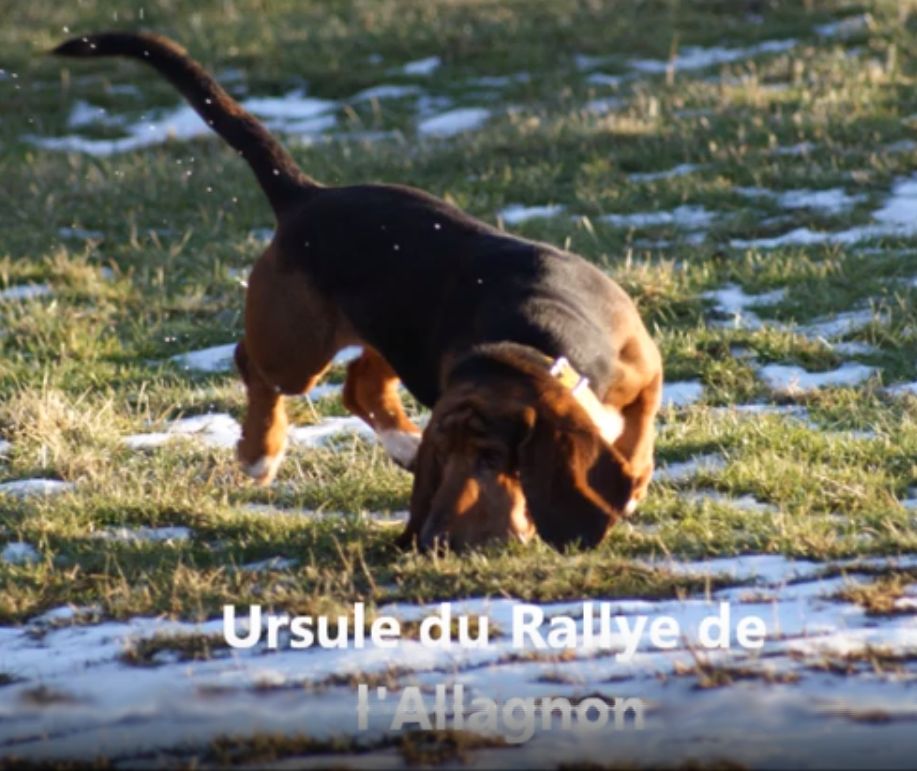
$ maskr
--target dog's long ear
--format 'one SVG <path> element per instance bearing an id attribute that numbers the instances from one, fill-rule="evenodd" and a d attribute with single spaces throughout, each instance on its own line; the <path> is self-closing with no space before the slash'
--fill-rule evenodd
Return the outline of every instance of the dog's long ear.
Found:
<path id="1" fill-rule="evenodd" d="M 398 539 L 397 544 L 403 548 L 409 548 L 415 544 L 419 545 L 419 539 L 431 510 L 434 498 L 442 483 L 442 464 L 437 452 L 435 434 L 428 428 L 422 439 L 414 464 L 414 481 L 410 501 L 409 520 L 405 529 Z"/>
<path id="2" fill-rule="evenodd" d="M 597 546 L 630 498 L 634 480 L 629 465 L 617 450 L 603 441 L 593 423 L 568 391 L 558 388 L 543 393 L 535 406 L 526 409 L 525 421 L 529 428 L 528 434 L 519 447 L 519 472 L 529 511 L 541 538 L 559 550 L 576 542 L 585 547 Z"/>

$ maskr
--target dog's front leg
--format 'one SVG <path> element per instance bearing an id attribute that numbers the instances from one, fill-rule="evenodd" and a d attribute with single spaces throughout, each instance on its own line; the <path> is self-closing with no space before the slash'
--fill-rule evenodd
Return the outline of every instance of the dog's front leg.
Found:
<path id="1" fill-rule="evenodd" d="M 421 431 L 406 415 L 398 393 L 399 378 L 389 364 L 373 349 L 365 346 L 363 354 L 349 365 L 346 382 L 343 391 L 343 400 L 345 407 L 372 427 L 389 456 L 406 470 L 412 471 L 421 441 Z"/>
<path id="2" fill-rule="evenodd" d="M 237 447 L 238 457 L 244 471 L 261 485 L 268 485 L 274 479 L 286 449 L 287 420 L 283 396 L 277 388 L 267 383 L 249 361 L 243 340 L 236 348 L 236 364 L 247 388 L 247 407 L 242 429 L 242 436 Z"/>

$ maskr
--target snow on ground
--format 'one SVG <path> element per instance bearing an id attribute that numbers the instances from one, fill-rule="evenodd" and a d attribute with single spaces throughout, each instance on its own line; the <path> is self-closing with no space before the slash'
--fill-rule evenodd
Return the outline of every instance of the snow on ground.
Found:
<path id="1" fill-rule="evenodd" d="M 625 76 L 608 74 L 599 72 L 595 72 L 586 77 L 586 82 L 591 85 L 617 87 L 625 80 Z M 584 60 L 584 64 L 589 64 L 589 62 Z"/>
<path id="2" fill-rule="evenodd" d="M 629 174 L 628 177 L 632 182 L 645 182 L 663 180 L 687 175 L 693 173 L 701 168 L 699 165 L 690 163 L 683 163 L 666 170 L 655 172 L 642 172 Z"/>
<path id="3" fill-rule="evenodd" d="M 603 115 L 609 112 L 620 109 L 625 103 L 623 99 L 612 96 L 608 96 L 589 100 L 585 103 L 584 107 L 587 112 L 593 113 L 599 115 Z"/>
<path id="4" fill-rule="evenodd" d="M 189 540 L 192 534 L 189 528 L 181 526 L 172 526 L 154 527 L 140 526 L 138 527 L 109 527 L 91 534 L 91 537 L 102 540 L 129 543 L 171 543 Z"/>
<path id="5" fill-rule="evenodd" d="M 679 482 L 685 481 L 701 473 L 719 472 L 726 467 L 726 461 L 720 454 L 710 453 L 695 456 L 688 460 L 679 462 L 665 463 L 655 469 L 653 476 L 654 481 Z"/>
<path id="6" fill-rule="evenodd" d="M 847 17 L 839 20 L 826 23 L 816 26 L 815 30 L 817 35 L 824 37 L 844 39 L 857 36 L 868 31 L 872 21 L 871 16 L 867 13 Z"/>
<path id="7" fill-rule="evenodd" d="M 662 404 L 662 408 L 671 407 L 683 407 L 694 403 L 701 399 L 703 395 L 703 384 L 697 381 L 677 381 L 673 382 L 665 382 L 663 386 Z"/>
<path id="8" fill-rule="evenodd" d="M 691 231 L 703 230 L 709 227 L 714 220 L 715 214 L 702 206 L 682 205 L 670 211 L 661 211 L 639 212 L 623 214 L 614 213 L 601 216 L 602 220 L 616 227 L 623 228 L 641 228 L 667 226 L 672 226 Z"/>
<path id="9" fill-rule="evenodd" d="M 886 387 L 885 391 L 889 394 L 896 397 L 913 396 L 917 396 L 917 381 L 905 382 L 896 384 Z"/>
<path id="10" fill-rule="evenodd" d="M 241 570 L 251 572 L 257 572 L 278 571 L 291 569 L 295 567 L 299 564 L 299 560 L 277 556 L 261 560 L 244 564 L 238 567 Z"/>
<path id="11" fill-rule="evenodd" d="M 368 439 L 375 439 L 374 431 L 361 419 L 353 416 L 333 417 L 325 418 L 315 425 L 291 427 L 288 435 L 291 442 L 296 445 L 315 448 L 324 446 L 336 437 L 356 434 Z"/>
<path id="12" fill-rule="evenodd" d="M 353 95 L 349 101 L 353 103 L 364 101 L 394 99 L 399 99 L 416 96 L 422 92 L 420 88 L 414 85 L 381 84 L 363 90 Z"/>
<path id="13" fill-rule="evenodd" d="M 170 359 L 183 369 L 204 372 L 219 372 L 228 371 L 234 368 L 234 353 L 237 343 L 228 343 L 174 355 Z M 359 346 L 347 346 L 339 351 L 332 360 L 332 364 L 345 364 L 359 356 L 363 348 Z"/>
<path id="14" fill-rule="evenodd" d="M 773 155 L 784 156 L 803 156 L 811 154 L 815 150 L 816 145 L 809 141 L 803 141 L 795 144 L 775 147 L 771 152 Z"/>
<path id="15" fill-rule="evenodd" d="M 22 285 L 12 286 L 0 291 L 0 301 L 11 301 L 28 300 L 48 296 L 52 294 L 52 290 L 50 286 L 46 284 L 26 284 Z"/>
<path id="16" fill-rule="evenodd" d="M 795 38 L 785 40 L 771 40 L 745 47 L 735 47 L 713 46 L 709 47 L 689 46 L 679 48 L 673 60 L 665 59 L 630 59 L 629 64 L 632 69 L 645 74 L 662 74 L 671 69 L 678 71 L 689 71 L 752 58 L 759 55 L 786 52 L 797 45 Z"/>
<path id="17" fill-rule="evenodd" d="M 774 191 L 763 188 L 745 187 L 736 187 L 734 191 L 748 198 L 765 198 L 773 200 L 780 206 L 787 209 L 810 209 L 828 215 L 840 214 L 850 209 L 857 203 L 863 200 L 864 196 L 848 194 L 843 188 L 833 188 L 817 190 L 809 189 L 794 189 L 782 191 Z"/>
<path id="18" fill-rule="evenodd" d="M 417 130 L 420 135 L 428 137 L 445 138 L 476 129 L 484 124 L 490 116 L 490 111 L 484 108 L 474 107 L 466 107 L 452 109 L 429 117 L 421 121 L 417 126 Z"/>
<path id="19" fill-rule="evenodd" d="M 297 649 L 267 650 L 262 641 L 253 648 L 230 651 L 217 647 L 207 661 L 183 661 L 175 652 L 162 651 L 146 666 L 131 666 L 122 655 L 143 640 L 222 635 L 222 619 L 191 623 L 144 617 L 97 623 L 67 623 L 85 617 L 69 606 L 53 610 L 23 627 L 0 627 L 0 670 L 14 679 L 0 690 L 0 746 L 28 759 L 105 755 L 125 760 L 180 747 L 201 747 L 219 734 L 302 733 L 318 738 L 355 735 L 369 741 L 384 734 L 400 696 L 371 704 L 367 732 L 357 731 L 355 687 L 341 684 L 341 674 L 359 682 L 384 672 L 399 685 L 462 685 L 466 710 L 474 698 L 600 697 L 638 699 L 644 720 L 642 730 L 620 726 L 589 733 L 544 729 L 536 720 L 534 737 L 516 749 L 482 750 L 474 759 L 486 767 L 558 759 L 601 762 L 612 750 L 617 762 L 666 760 L 676 753 L 709 745 L 716 756 L 761 766 L 769 756 L 777 736 L 783 757 L 830 762 L 850 746 L 868 746 L 874 762 L 897 757 L 892 749 L 910 747 L 914 664 L 902 662 L 904 677 L 876 676 L 868 665 L 842 676 L 825 667 L 825 657 L 856 656 L 870 650 L 892 649 L 902 655 L 917 652 L 917 619 L 909 614 L 873 618 L 853 603 L 829 598 L 850 582 L 866 580 L 858 571 L 917 565 L 915 557 L 848 561 L 830 565 L 772 555 L 747 555 L 694 562 L 654 561 L 648 565 L 701 578 L 708 575 L 724 582 L 710 592 L 679 599 L 617 598 L 607 608 L 616 620 L 602 648 L 586 642 L 582 603 L 570 601 L 542 604 L 545 620 L 537 628 L 543 636 L 559 614 L 574 619 L 577 647 L 568 655 L 537 655 L 529 639 L 523 652 L 513 647 L 509 634 L 518 600 L 502 598 L 461 600 L 452 604 L 452 614 L 483 615 L 500 631 L 486 647 L 426 647 L 414 639 L 401 639 L 391 648 Z M 622 656 L 627 642 L 623 631 L 645 616 L 649 623 L 664 615 L 676 620 L 682 633 L 669 650 L 653 645 L 647 633 L 637 638 L 632 656 Z M 728 650 L 698 650 L 701 622 L 720 611 L 727 601 L 731 644 Z M 734 635 L 740 621 L 754 615 L 766 624 L 762 649 L 740 648 Z M 698 688 L 698 666 L 745 672 L 743 678 L 718 688 Z M 439 606 L 396 603 L 379 608 L 377 613 L 415 622 L 437 611 Z M 271 557 L 239 567 L 258 572 L 296 568 L 289 557 Z M 891 719 L 880 722 L 852 720 L 845 714 L 877 704 Z M 338 765 L 375 765 L 384 754 L 334 757 Z M 247 634 L 246 608 L 240 608 L 235 633 Z M 320 766 L 330 763 L 326 757 L 306 758 Z M 876 740 L 864 744 L 862 731 Z M 590 631 L 600 632 L 597 617 Z"/>
<path id="20" fill-rule="evenodd" d="M 178 438 L 192 439 L 201 443 L 205 446 L 217 448 L 234 448 L 241 436 L 241 426 L 233 417 L 225 413 L 210 413 L 175 420 L 168 423 L 163 431 L 130 435 L 123 438 L 124 444 L 133 449 L 152 449 Z M 294 444 L 307 447 L 320 447 L 337 437 L 357 434 L 371 439 L 376 435 L 361 419 L 354 417 L 328 417 L 313 425 L 289 427 L 288 438 Z M 4 485 L 0 485 L 1 493 Z"/>
<path id="21" fill-rule="evenodd" d="M 233 417 L 225 413 L 211 413 L 170 421 L 164 431 L 131 435 L 123 439 L 124 444 L 133 449 L 146 449 L 158 447 L 174 439 L 182 437 L 196 440 L 209 447 L 226 448 L 234 448 L 241 437 L 241 427 Z"/>
<path id="22" fill-rule="evenodd" d="M 180 354 L 170 357 L 170 359 L 183 369 L 204 372 L 221 372 L 231 370 L 234 365 L 234 354 L 237 343 L 231 343 Z"/>
<path id="23" fill-rule="evenodd" d="M 502 209 L 497 213 L 506 225 L 517 225 L 532 219 L 550 218 L 559 215 L 564 211 L 564 207 L 560 205 L 551 205 L 529 206 L 518 204 L 510 204 Z"/>
<path id="24" fill-rule="evenodd" d="M 32 563 L 40 560 L 40 554 L 31 544 L 21 541 L 6 543 L 0 551 L 0 563 L 12 565 L 23 565 Z"/>
<path id="25" fill-rule="evenodd" d="M 432 56 L 408 62 L 401 68 L 401 72 L 407 75 L 422 76 L 427 76 L 431 75 L 440 67 L 442 63 L 439 56 Z"/>
<path id="26" fill-rule="evenodd" d="M 777 392 L 792 394 L 803 393 L 820 388 L 855 386 L 865 381 L 877 371 L 874 367 L 853 363 L 846 363 L 832 371 L 810 373 L 801 367 L 793 365 L 769 364 L 760 368 L 759 375 L 769 388 Z"/>
<path id="27" fill-rule="evenodd" d="M 800 246 L 832 243 L 849 245 L 870 239 L 885 237 L 911 237 L 917 235 L 917 173 L 907 177 L 900 177 L 896 179 L 883 205 L 873 212 L 871 223 L 837 231 L 816 231 L 806 226 L 798 227 L 779 236 L 748 239 L 734 239 L 730 242 L 733 247 L 770 249 L 785 246 Z"/>
<path id="28" fill-rule="evenodd" d="M 697 504 L 702 504 L 706 502 L 712 502 L 730 506 L 754 513 L 773 513 L 777 511 L 776 507 L 770 503 L 761 501 L 751 495 L 731 496 L 712 489 L 701 489 L 701 490 L 685 492 L 679 497 L 683 500 Z"/>
<path id="29" fill-rule="evenodd" d="M 719 289 L 704 292 L 701 296 L 714 302 L 716 311 L 727 318 L 722 325 L 736 328 L 759 329 L 763 323 L 760 318 L 749 308 L 772 305 L 780 302 L 785 298 L 786 289 L 780 289 L 757 295 L 748 295 L 737 284 L 728 284 Z"/>
<path id="30" fill-rule="evenodd" d="M 105 237 L 101 231 L 75 227 L 59 227 L 57 233 L 62 238 L 80 240 L 99 240 Z"/>
<path id="31" fill-rule="evenodd" d="M 34 144 L 45 149 L 80 152 L 91 155 L 106 156 L 155 145 L 172 140 L 186 140 L 213 133 L 210 127 L 190 106 L 180 105 L 173 109 L 156 111 L 132 123 L 125 118 L 105 116 L 106 125 L 116 125 L 121 127 L 126 136 L 112 139 L 102 139 L 73 134 L 57 137 L 26 137 Z M 320 133 L 334 126 L 337 121 L 333 113 L 338 103 L 306 96 L 300 89 L 281 97 L 255 97 L 243 100 L 241 105 L 262 119 L 271 130 L 297 135 Z M 99 114 L 78 106 L 71 113 L 70 128 L 82 128 L 98 123 Z"/>
<path id="32" fill-rule="evenodd" d="M 836 313 L 829 316 L 820 318 L 797 328 L 797 332 L 811 338 L 824 338 L 829 339 L 839 337 L 859 331 L 876 321 L 884 322 L 886 318 L 868 309 L 860 309 Z"/>
<path id="33" fill-rule="evenodd" d="M 75 488 L 74 483 L 51 479 L 34 478 L 9 481 L 0 483 L 0 495 L 6 495 L 20 498 L 52 495 L 69 491 Z"/>

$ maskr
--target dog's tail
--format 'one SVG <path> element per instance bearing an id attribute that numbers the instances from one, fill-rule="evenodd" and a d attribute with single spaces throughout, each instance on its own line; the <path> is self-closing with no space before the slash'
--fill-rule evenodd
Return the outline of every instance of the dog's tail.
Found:
<path id="1" fill-rule="evenodd" d="M 275 212 L 280 213 L 287 205 L 301 197 L 304 191 L 320 186 L 301 171 L 292 157 L 259 121 L 230 96 L 202 66 L 195 61 L 176 43 L 165 37 L 149 34 L 108 32 L 92 34 L 67 40 L 51 52 L 56 55 L 81 58 L 119 56 L 137 59 L 150 65 L 173 84 L 209 126 L 243 157 L 251 167 Z"/>

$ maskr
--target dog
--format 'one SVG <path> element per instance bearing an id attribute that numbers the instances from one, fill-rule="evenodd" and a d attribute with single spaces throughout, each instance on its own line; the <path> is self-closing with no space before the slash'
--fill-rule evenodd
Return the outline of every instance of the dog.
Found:
<path id="1" fill-rule="evenodd" d="M 619 516 L 630 514 L 645 495 L 653 470 L 654 422 L 660 403 L 663 377 L 661 356 L 627 293 L 594 266 L 575 254 L 507 234 L 422 191 L 399 185 L 324 186 L 306 175 L 276 139 L 175 42 L 156 35 L 107 32 L 70 39 L 53 50 L 56 55 L 82 58 L 120 56 L 144 61 L 172 83 L 215 132 L 248 162 L 277 219 L 276 235 L 252 269 L 245 300 L 244 334 L 235 351 L 235 362 L 247 389 L 247 409 L 237 455 L 246 471 L 260 484 L 270 484 L 285 453 L 287 426 L 283 397 L 308 392 L 320 379 L 343 346 L 362 345 L 362 355 L 349 364 L 343 395 L 344 406 L 371 426 L 391 458 L 415 474 L 408 523 L 398 543 L 425 549 L 446 544 L 459 549 L 492 540 L 526 540 L 536 533 L 555 548 L 596 546 Z M 424 433 L 408 418 L 399 397 L 398 382 L 433 413 Z"/>

